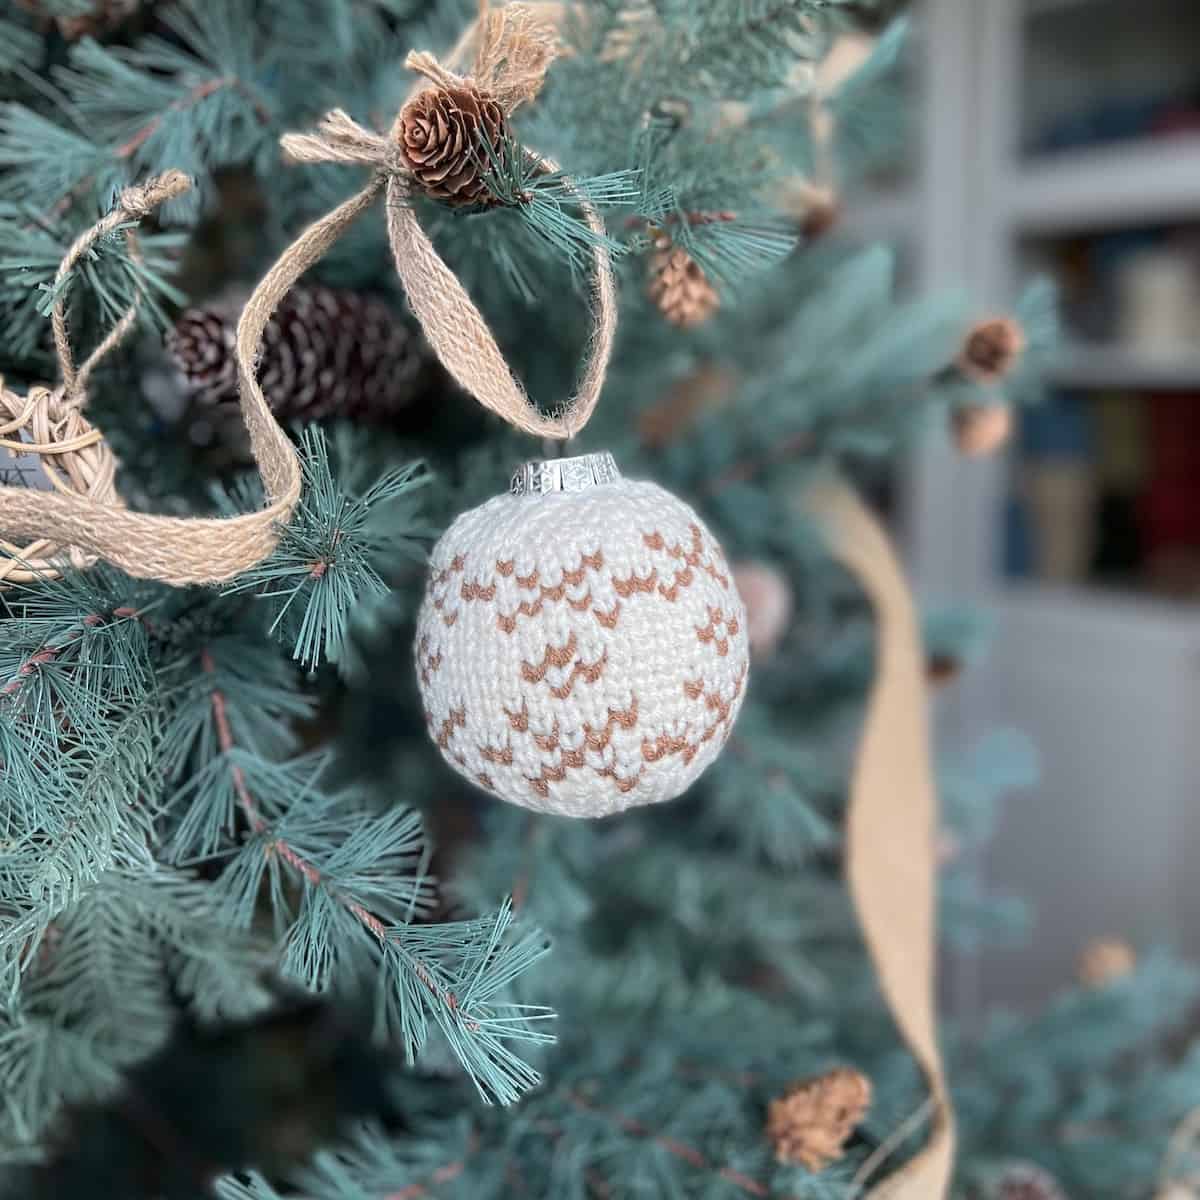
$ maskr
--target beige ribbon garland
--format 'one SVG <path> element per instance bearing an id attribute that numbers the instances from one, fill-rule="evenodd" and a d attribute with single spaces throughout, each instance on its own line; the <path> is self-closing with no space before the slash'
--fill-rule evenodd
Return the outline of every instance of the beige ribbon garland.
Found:
<path id="1" fill-rule="evenodd" d="M 877 622 L 876 669 L 852 779 L 847 825 L 847 878 L 867 946 L 894 1021 L 927 1079 L 933 1111 L 931 1135 L 923 1151 L 868 1192 L 869 1200 L 939 1200 L 947 1194 L 952 1171 L 955 1140 L 953 1114 L 937 1038 L 935 992 L 936 916 L 934 838 L 937 820 L 937 801 L 931 762 L 923 656 L 913 599 L 884 528 L 846 485 L 825 483 L 811 490 L 809 504 L 829 532 L 835 556 L 854 574 L 872 602 Z"/>
<path id="2" fill-rule="evenodd" d="M 367 130 L 338 109 L 327 116 L 315 135 L 287 135 L 281 140 L 286 154 L 295 162 L 334 162 L 371 167 L 373 174 L 365 188 L 302 233 L 260 282 L 244 308 L 235 334 L 241 409 L 268 500 L 264 509 L 232 518 L 173 518 L 128 512 L 109 487 L 99 497 L 92 488 L 50 494 L 0 486 L 0 528 L 7 537 L 35 538 L 34 546 L 67 545 L 77 566 L 101 557 L 132 575 L 178 585 L 220 583 L 254 566 L 272 551 L 300 496 L 301 474 L 297 453 L 270 410 L 256 377 L 255 360 L 267 322 L 290 288 L 384 192 L 388 237 L 398 273 L 430 344 L 454 378 L 488 408 L 522 431 L 541 438 L 568 439 L 583 429 L 598 403 L 615 337 L 618 299 L 604 224 L 594 206 L 566 179 L 563 186 L 573 195 L 594 235 L 592 294 L 594 327 L 576 397 L 551 416 L 539 412 L 513 375 L 483 316 L 418 224 L 410 202 L 410 176 L 399 138 L 403 109 L 386 136 Z M 464 81 L 427 54 L 411 54 L 407 64 L 438 86 L 466 83 L 487 88 L 508 113 L 538 93 L 556 52 L 560 6 L 511 4 L 492 11 L 486 3 L 449 58 L 454 63 L 474 49 L 473 74 Z M 54 332 L 63 382 L 51 395 L 81 410 L 90 368 L 125 336 L 136 316 L 135 309 L 126 314 L 80 371 L 74 369 L 61 303 L 55 307 Z M 64 261 L 61 279 L 100 236 L 150 211 L 147 194 L 157 188 L 155 204 L 166 198 L 161 179 L 146 189 L 127 189 L 116 209 L 78 241 Z M 555 163 L 525 150 L 527 164 L 538 173 L 556 172 Z M 188 183 L 178 171 L 163 177 L 176 194 Z M 77 430 L 65 435 L 74 450 Z"/>

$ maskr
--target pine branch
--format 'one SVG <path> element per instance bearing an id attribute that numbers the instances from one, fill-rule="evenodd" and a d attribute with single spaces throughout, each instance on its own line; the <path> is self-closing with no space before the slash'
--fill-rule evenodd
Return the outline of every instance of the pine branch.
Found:
<path id="1" fill-rule="evenodd" d="M 106 613 L 92 613 L 82 618 L 76 631 L 69 631 L 63 639 L 51 645 L 46 645 L 20 663 L 7 682 L 0 686 L 0 698 L 13 698 L 40 666 L 54 661 L 62 654 L 79 644 L 83 639 L 86 630 L 95 629 L 109 620 L 142 619 L 144 613 L 128 606 L 118 606 Z"/>
<path id="2" fill-rule="evenodd" d="M 91 578 L 72 577 L 7 594 L 3 603 L 17 615 L 5 622 L 10 642 L 0 650 L 0 775 L 6 802 L 0 809 L 0 903 L 7 915 L 0 932 L 0 955 L 6 966 L 0 987 L 13 991 L 50 923 L 114 862 L 145 840 L 151 815 L 139 802 L 141 789 L 154 779 L 157 768 L 150 750 L 155 736 L 154 682 L 147 659 L 144 626 L 149 605 L 116 601 L 114 594 L 139 590 L 117 575 L 98 570 Z"/>
<path id="3" fill-rule="evenodd" d="M 415 1055 L 428 1037 L 423 1013 L 428 1012 L 474 1080 L 481 1095 L 508 1103 L 539 1078 L 507 1049 L 508 1041 L 548 1042 L 529 1024 L 550 1017 L 547 1011 L 495 1004 L 493 997 L 517 975 L 527 970 L 547 948 L 534 932 L 507 941 L 512 909 L 506 904 L 494 917 L 419 927 L 408 922 L 429 909 L 430 899 L 415 815 L 398 809 L 367 821 L 361 814 L 348 833 L 336 800 L 311 792 L 303 805 L 293 796 L 289 807 L 261 804 L 239 750 L 225 693 L 215 682 L 219 671 L 210 652 L 201 656 L 219 760 L 229 775 L 237 806 L 251 831 L 224 876 L 231 911 L 242 924 L 250 921 L 265 873 L 284 947 L 284 968 L 311 988 L 329 987 L 336 957 L 369 951 L 379 978 L 380 1022 L 400 1035 L 410 1055 Z M 299 913 L 292 917 L 278 872 L 282 863 L 306 888 Z M 347 917 L 359 933 L 344 925 Z"/>
<path id="4" fill-rule="evenodd" d="M 183 113 L 224 89 L 240 90 L 248 101 L 252 104 L 261 123 L 267 126 L 270 122 L 270 115 L 257 97 L 247 93 L 244 85 L 236 78 L 221 76 L 202 81 L 194 86 L 185 96 L 173 101 L 168 108 L 168 114 Z M 160 114 L 152 118 L 114 151 L 117 159 L 130 159 L 151 138 L 161 130 L 168 117 Z"/>
<path id="5" fill-rule="evenodd" d="M 610 1121 L 619 1129 L 637 1139 L 649 1141 L 669 1154 L 697 1171 L 710 1175 L 747 1195 L 766 1198 L 771 1193 L 766 1186 L 732 1167 L 714 1165 L 698 1150 L 670 1136 L 656 1133 L 639 1120 L 619 1113 L 610 1113 L 598 1107 L 579 1090 L 565 1094 L 565 1099 L 581 1112 L 593 1113 Z"/>
<path id="6" fill-rule="evenodd" d="M 390 591 L 383 575 L 404 559 L 424 559 L 419 540 L 432 532 L 419 518 L 419 491 L 431 481 L 421 461 L 386 471 L 360 493 L 349 493 L 336 476 L 350 473 L 345 460 L 357 447 L 338 445 L 343 459 L 336 472 L 323 430 L 310 425 L 301 438 L 303 481 L 302 498 L 272 554 L 226 589 L 227 596 L 250 591 L 267 600 L 275 615 L 270 630 L 292 640 L 293 658 L 312 669 L 325 660 L 340 662 L 355 609 L 383 601 Z"/>
<path id="7" fill-rule="evenodd" d="M 585 269 L 594 248 L 601 246 L 618 259 L 626 250 L 616 239 L 597 231 L 571 211 L 584 199 L 599 212 L 632 203 L 639 195 L 637 171 L 621 170 L 594 177 L 570 178 L 560 169 L 548 172 L 541 168 L 539 157 L 507 138 L 498 147 L 482 135 L 476 162 L 488 188 L 499 203 L 516 211 L 526 228 L 577 271 Z"/>
<path id="8" fill-rule="evenodd" d="M 18 71 L 39 60 L 42 50 L 42 42 L 38 34 L 26 26 L 4 18 L 0 23 L 0 72 L 6 73 Z"/>
<path id="9" fill-rule="evenodd" d="M 85 309 L 79 299 L 72 305 L 73 315 L 93 337 L 111 326 L 137 301 L 139 320 L 153 327 L 167 324 L 163 303 L 180 303 L 184 296 L 169 282 L 178 266 L 178 252 L 184 240 L 174 233 L 139 233 L 137 254 L 132 254 L 125 237 L 128 226 L 122 226 L 98 242 L 72 271 L 56 282 L 58 267 L 80 228 L 60 216 L 46 217 L 44 209 L 23 203 L 0 212 L 0 313 L 6 320 L 5 353 L 15 359 L 37 359 L 46 341 L 46 317 L 55 301 L 69 293 L 78 296 L 85 292 L 91 301 Z"/>

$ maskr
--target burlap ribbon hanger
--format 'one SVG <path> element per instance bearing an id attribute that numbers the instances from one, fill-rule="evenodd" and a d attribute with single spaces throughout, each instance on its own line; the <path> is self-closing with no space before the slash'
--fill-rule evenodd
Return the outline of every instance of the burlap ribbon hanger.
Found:
<path id="1" fill-rule="evenodd" d="M 618 303 L 604 223 L 592 204 L 566 181 L 593 233 L 592 311 L 594 327 L 576 397 L 551 416 L 538 411 L 514 377 L 483 316 L 421 228 L 409 200 L 411 179 L 398 139 L 399 115 L 388 134 L 374 133 L 338 110 L 329 114 L 314 135 L 285 135 L 283 148 L 292 161 L 349 163 L 369 168 L 372 176 L 362 190 L 304 231 L 260 281 L 241 314 L 236 335 L 240 404 L 267 501 L 261 510 L 230 518 L 173 518 L 126 511 L 111 488 L 80 494 L 69 488 L 50 493 L 0 486 L 0 532 L 7 539 L 27 538 L 39 547 L 64 546 L 77 566 L 100 557 L 130 574 L 176 585 L 223 583 L 257 564 L 272 551 L 300 496 L 301 473 L 297 452 L 271 412 L 257 379 L 255 362 L 265 326 L 287 291 L 381 195 L 385 196 L 388 237 L 398 273 L 429 342 L 453 377 L 485 406 L 525 432 L 541 438 L 567 439 L 581 431 L 599 400 L 615 336 Z M 474 55 L 470 81 L 488 89 L 508 113 L 537 94 L 555 52 L 559 7 L 515 4 L 481 12 L 447 60 L 452 66 Z M 120 341 L 135 319 L 134 309 L 126 314 L 80 371 L 74 371 L 61 301 L 55 307 L 54 332 L 60 360 L 61 384 L 47 391 L 56 404 L 82 411 L 90 368 Z M 60 281 L 99 237 L 150 212 L 149 193 L 162 202 L 162 180 L 146 189 L 127 189 L 114 211 L 80 238 L 63 262 Z M 463 80 L 428 54 L 413 54 L 407 64 L 424 77 L 414 90 Z M 557 172 L 556 164 L 525 149 L 527 163 L 538 172 Z M 172 189 L 188 186 L 177 171 L 169 175 Z"/>

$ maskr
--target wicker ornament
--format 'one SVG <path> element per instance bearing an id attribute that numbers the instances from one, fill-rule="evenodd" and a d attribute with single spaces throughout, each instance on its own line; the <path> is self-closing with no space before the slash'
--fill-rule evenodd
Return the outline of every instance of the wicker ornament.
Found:
<path id="1" fill-rule="evenodd" d="M 497 203 L 485 179 L 491 159 L 486 147 L 490 146 L 497 155 L 508 134 L 504 111 L 495 99 L 464 80 L 457 86 L 430 88 L 415 95 L 403 109 L 398 130 L 402 154 L 415 182 L 432 198 L 456 207 L 476 207 Z"/>
<path id="2" fill-rule="evenodd" d="M 997 1182 L 990 1196 L 990 1200 L 1068 1200 L 1054 1177 L 1036 1165 L 1021 1163 L 1008 1168 Z"/>
<path id="3" fill-rule="evenodd" d="M 1013 433 L 1014 417 L 1011 408 L 1005 404 L 988 404 L 957 409 L 952 416 L 953 436 L 959 452 L 968 457 L 985 457 L 996 453 L 1008 443 Z"/>
<path id="4" fill-rule="evenodd" d="M 735 565 L 733 572 L 735 584 L 746 607 L 748 619 L 747 632 L 752 653 L 756 659 L 771 658 L 789 627 L 794 609 L 794 599 L 790 583 L 777 569 L 766 563 L 748 562 Z"/>
<path id="5" fill-rule="evenodd" d="M 1083 985 L 1096 988 L 1105 986 L 1131 974 L 1137 966 L 1137 956 L 1133 947 L 1123 940 L 1112 938 L 1098 938 L 1089 943 L 1081 954 L 1077 968 L 1077 977 Z"/>
<path id="6" fill-rule="evenodd" d="M 142 258 L 134 226 L 164 202 L 184 193 L 191 181 L 180 172 L 170 171 L 141 185 L 124 189 L 114 209 L 76 239 L 55 276 L 57 296 L 50 312 L 60 380 L 55 386 L 32 386 L 23 397 L 9 390 L 0 379 L 0 587 L 58 578 L 66 568 L 83 569 L 95 563 L 99 555 L 62 539 L 64 530 L 83 542 L 95 524 L 105 520 L 103 513 L 120 511 L 123 503 L 115 487 L 116 460 L 108 443 L 84 415 L 91 376 L 105 357 L 120 345 L 135 323 L 141 298 L 136 299 L 82 363 L 76 363 L 66 320 L 66 283 L 75 264 L 99 238 L 123 229 L 128 252 L 136 262 Z M 40 517 L 60 503 L 63 496 L 80 507 L 61 523 Z M 32 509 L 38 516 L 36 531 L 22 514 Z M 33 490 L 49 494 L 29 504 Z"/>
<path id="7" fill-rule="evenodd" d="M 813 1172 L 820 1171 L 843 1156 L 845 1144 L 865 1116 L 872 1100 L 872 1087 L 869 1079 L 858 1071 L 848 1068 L 837 1068 L 821 1076 L 798 1083 L 769 1105 L 766 1131 L 779 1163 L 803 1165 Z"/>
<path id="8" fill-rule="evenodd" d="M 115 459 L 108 444 L 83 414 L 80 403 L 66 399 L 61 392 L 38 386 L 22 397 L 8 390 L 0 379 L 0 485 L 72 492 L 102 504 L 119 503 L 115 487 Z M 16 542 L 8 540 L 0 527 L 0 586 L 57 578 L 68 565 L 79 570 L 91 565 L 96 558 L 74 548 L 62 546 L 46 539 Z"/>
<path id="9" fill-rule="evenodd" d="M 665 236 L 657 239 L 655 251 L 651 258 L 648 296 L 671 323 L 683 328 L 690 328 L 704 323 L 712 317 L 720 307 L 720 295 L 699 265 L 683 248 L 675 245 Z"/>
<path id="10" fill-rule="evenodd" d="M 421 335 L 381 300 L 353 291 L 311 285 L 291 291 L 266 325 L 258 357 L 259 381 L 272 411 L 283 420 L 316 421 L 333 415 L 358 422 L 385 424 L 413 402 L 422 375 L 433 359 Z M 165 345 L 197 409 L 227 415 L 240 424 L 235 344 L 239 306 L 218 304 L 186 310 L 166 336 Z"/>
<path id="11" fill-rule="evenodd" d="M 692 509 L 655 484 L 623 480 L 608 454 L 526 465 L 514 480 L 514 490 L 459 517 L 435 548 L 415 641 L 418 677 L 430 733 L 446 759 L 463 775 L 506 801 L 538 811 L 576 817 L 600 817 L 675 798 L 699 777 L 725 744 L 745 693 L 749 663 L 746 615 L 720 548 Z"/>

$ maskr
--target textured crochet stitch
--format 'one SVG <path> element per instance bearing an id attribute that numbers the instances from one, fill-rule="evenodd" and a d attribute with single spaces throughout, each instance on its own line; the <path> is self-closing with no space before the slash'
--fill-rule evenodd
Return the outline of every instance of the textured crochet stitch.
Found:
<path id="1" fill-rule="evenodd" d="M 745 693 L 749 664 L 746 613 L 719 545 L 688 506 L 653 483 L 621 481 L 577 493 L 498 497 L 458 518 L 435 548 L 417 632 L 417 670 L 429 731 L 446 759 L 466 777 L 507 801 L 541 812 L 597 818 L 681 795 L 718 755 L 730 732 Z"/>

